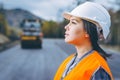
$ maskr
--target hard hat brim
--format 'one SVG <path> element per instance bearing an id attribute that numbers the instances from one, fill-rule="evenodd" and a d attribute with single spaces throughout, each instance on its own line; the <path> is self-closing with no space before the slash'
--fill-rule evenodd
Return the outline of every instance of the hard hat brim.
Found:
<path id="1" fill-rule="evenodd" d="M 70 18 L 74 15 L 72 15 L 68 12 L 64 12 L 63 15 L 64 18 L 68 20 L 70 20 Z"/>
<path id="2" fill-rule="evenodd" d="M 84 17 L 79 16 L 79 17 L 68 12 L 65 12 L 64 11 L 63 16 L 65 19 L 70 20 L 70 19 L 72 16 L 77 17 L 81 19 L 83 19 L 90 22 L 94 23 L 96 26 L 100 26 L 98 23 L 98 22 L 92 20 Z"/>

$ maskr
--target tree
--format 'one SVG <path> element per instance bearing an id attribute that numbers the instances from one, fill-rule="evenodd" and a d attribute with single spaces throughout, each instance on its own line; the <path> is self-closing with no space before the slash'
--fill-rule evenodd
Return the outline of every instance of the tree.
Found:
<path id="1" fill-rule="evenodd" d="M 7 35 L 6 31 L 7 33 L 7 23 L 5 19 L 5 15 L 3 6 L 4 5 L 0 4 L 0 33 L 1 33 L 5 35 Z"/>
<path id="2" fill-rule="evenodd" d="M 116 12 L 110 11 L 111 17 L 111 23 L 112 21 L 111 30 L 111 35 L 109 40 L 109 44 L 116 45 L 120 45 L 120 35 L 119 37 L 120 31 L 120 22 L 119 24 L 120 18 L 120 10 Z"/>
<path id="3" fill-rule="evenodd" d="M 52 38 L 59 37 L 58 34 L 58 23 L 54 21 L 45 21 L 43 24 L 42 30 L 44 35 L 44 37 L 51 37 Z"/>

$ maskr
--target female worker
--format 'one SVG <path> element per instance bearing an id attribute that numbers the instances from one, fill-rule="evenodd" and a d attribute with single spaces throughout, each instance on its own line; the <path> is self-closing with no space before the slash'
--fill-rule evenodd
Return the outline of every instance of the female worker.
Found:
<path id="1" fill-rule="evenodd" d="M 110 55 L 103 51 L 98 44 L 98 40 L 103 38 L 106 39 L 109 32 L 109 28 L 111 23 L 110 16 L 106 9 L 99 4 L 91 2 L 86 2 L 73 9 L 71 13 L 67 12 L 66 12 L 63 14 L 64 18 L 68 19 L 69 21 L 68 25 L 65 26 L 65 31 L 66 29 L 65 36 L 65 42 L 66 42 L 75 46 L 77 53 L 71 55 L 67 58 L 64 61 L 60 66 L 54 78 L 54 80 L 113 80 L 112 74 L 106 60 L 107 57 L 110 57 Z"/>

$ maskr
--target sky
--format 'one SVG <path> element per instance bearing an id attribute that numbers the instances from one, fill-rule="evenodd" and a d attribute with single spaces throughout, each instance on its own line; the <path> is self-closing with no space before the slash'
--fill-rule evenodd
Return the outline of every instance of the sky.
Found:
<path id="1" fill-rule="evenodd" d="M 49 20 L 53 20 L 58 21 L 62 19 L 63 19 L 62 14 L 63 12 L 68 11 L 71 9 L 69 8 L 75 7 L 76 2 L 75 1 L 77 0 L 0 0 L 0 3 L 3 3 L 4 7 L 4 8 L 9 9 L 19 8 L 30 11 L 32 13 L 44 19 Z M 107 5 L 109 6 L 110 5 L 106 2 L 104 1 L 106 0 L 95 0 L 98 2 L 102 4 Z"/>

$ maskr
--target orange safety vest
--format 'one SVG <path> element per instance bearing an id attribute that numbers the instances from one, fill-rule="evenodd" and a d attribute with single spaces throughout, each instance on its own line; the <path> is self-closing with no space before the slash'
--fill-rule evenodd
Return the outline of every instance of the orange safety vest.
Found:
<path id="1" fill-rule="evenodd" d="M 112 74 L 109 68 L 107 63 L 101 55 L 100 57 L 100 54 L 96 51 L 92 51 L 94 52 L 90 54 L 85 57 L 71 70 L 63 79 L 64 80 L 90 80 L 93 74 L 101 67 L 110 75 L 111 79 L 112 80 L 113 80 Z M 62 78 L 63 73 L 65 70 L 66 66 L 74 56 L 74 54 L 70 56 L 66 59 L 65 60 L 61 65 L 58 70 L 54 78 L 54 80 L 61 80 L 61 76 Z"/>

